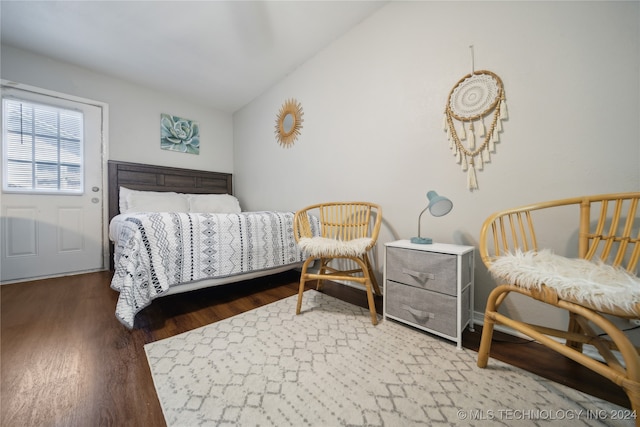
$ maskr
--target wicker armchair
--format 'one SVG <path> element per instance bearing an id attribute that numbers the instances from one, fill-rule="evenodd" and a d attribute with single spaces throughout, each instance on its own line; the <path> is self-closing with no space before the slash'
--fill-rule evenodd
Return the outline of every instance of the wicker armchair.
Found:
<path id="1" fill-rule="evenodd" d="M 494 325 L 502 324 L 530 337 L 609 379 L 624 389 L 634 410 L 640 410 L 640 360 L 638 351 L 620 328 L 614 324 L 615 317 L 630 319 L 640 319 L 640 279 L 636 276 L 640 254 L 640 193 L 635 192 L 581 197 L 540 203 L 495 213 L 484 222 L 481 232 L 479 249 L 482 260 L 492 274 L 501 284 L 492 291 L 488 298 L 477 364 L 482 368 L 487 367 Z M 544 210 L 547 218 L 554 208 L 574 205 L 576 210 L 575 225 L 578 230 L 578 259 L 570 259 L 558 256 L 538 247 L 539 238 L 535 221 Z M 500 305 L 512 291 L 569 311 L 569 325 L 566 331 L 520 322 L 498 312 Z M 593 345 L 606 363 L 602 363 L 583 353 L 583 344 Z"/>
<path id="2" fill-rule="evenodd" d="M 323 280 L 328 279 L 335 280 L 352 281 L 362 284 L 366 289 L 371 320 L 374 325 L 378 322 L 373 294 L 381 295 L 380 290 L 367 253 L 376 243 L 382 220 L 381 208 L 376 204 L 365 202 L 330 202 L 309 206 L 297 212 L 294 217 L 294 234 L 299 246 L 308 256 L 302 268 L 296 313 L 300 314 L 305 283 L 309 280 L 318 280 L 317 288 L 321 288 Z M 308 215 L 317 216 L 320 224 L 320 234 L 314 237 Z M 316 259 L 320 259 L 320 265 L 317 273 L 309 273 L 308 268 Z M 338 268 L 332 261 L 337 259 L 350 260 L 354 263 L 341 262 L 340 265 L 348 265 L 348 269 Z"/>

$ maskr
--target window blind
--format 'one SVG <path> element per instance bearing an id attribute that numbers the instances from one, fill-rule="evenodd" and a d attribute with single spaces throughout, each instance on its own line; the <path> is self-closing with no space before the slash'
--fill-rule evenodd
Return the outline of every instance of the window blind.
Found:
<path id="1" fill-rule="evenodd" d="M 3 98 L 3 135 L 4 191 L 16 192 L 83 193 L 83 112 L 10 98 Z"/>

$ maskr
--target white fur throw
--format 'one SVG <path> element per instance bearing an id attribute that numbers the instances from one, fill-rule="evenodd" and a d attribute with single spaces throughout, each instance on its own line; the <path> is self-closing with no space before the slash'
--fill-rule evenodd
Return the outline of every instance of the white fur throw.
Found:
<path id="1" fill-rule="evenodd" d="M 582 259 L 571 259 L 557 255 L 548 250 L 543 250 L 538 252 L 533 251 L 523 252 L 519 251 L 514 254 L 498 257 L 491 265 L 489 269 L 492 275 L 497 279 L 528 289 L 539 289 L 542 284 L 554 289 L 562 299 L 579 303 L 582 302 L 598 310 L 606 312 L 614 312 L 622 309 L 629 315 L 634 314 L 639 317 L 636 306 L 640 301 L 640 279 L 621 268 L 617 268 L 600 262 L 593 262 Z"/>
<path id="2" fill-rule="evenodd" d="M 298 243 L 299 247 L 310 256 L 319 257 L 352 256 L 360 256 L 364 254 L 372 242 L 372 238 L 361 238 L 345 241 L 321 237 L 317 237 L 309 238 L 305 237 L 300 239 Z"/>

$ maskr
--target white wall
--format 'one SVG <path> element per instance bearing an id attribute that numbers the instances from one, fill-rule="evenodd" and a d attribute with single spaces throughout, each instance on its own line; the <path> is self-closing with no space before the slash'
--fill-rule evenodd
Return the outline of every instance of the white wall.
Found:
<path id="1" fill-rule="evenodd" d="M 454 200 L 454 210 L 443 218 L 423 217 L 423 233 L 441 242 L 477 245 L 482 221 L 494 211 L 523 204 L 587 194 L 640 190 L 640 2 L 396 2 L 389 4 L 292 73 L 288 77 L 234 115 L 235 186 L 244 208 L 293 210 L 318 201 L 360 199 L 381 203 L 386 223 L 379 243 L 417 235 L 417 215 L 426 204 L 425 191 L 434 189 Z M 470 192 L 466 187 L 466 176 L 455 162 L 442 129 L 442 116 L 449 91 L 471 68 L 470 45 L 474 45 L 476 70 L 489 69 L 503 79 L 510 116 L 491 162 L 478 175 L 480 190 Z M 273 134 L 276 114 L 283 102 L 292 97 L 301 102 L 305 113 L 302 134 L 292 148 L 279 147 Z M 482 312 L 493 284 L 477 256 L 475 311 Z M 545 224 L 559 240 L 558 252 L 571 252 L 565 241 L 574 231 L 560 221 Z M 515 316 L 540 318 L 538 305 L 513 306 L 507 307 Z M 553 324 L 566 325 L 562 314 L 551 312 L 544 315 Z"/>
<path id="2" fill-rule="evenodd" d="M 233 172 L 233 138 L 231 114 L 196 104 L 178 95 L 162 93 L 19 49 L 3 45 L 1 49 L 0 76 L 4 79 L 107 103 L 109 104 L 109 159 L 116 160 L 224 172 Z M 160 116 L 163 112 L 200 122 L 201 146 L 199 155 L 172 152 L 160 149 Z"/>

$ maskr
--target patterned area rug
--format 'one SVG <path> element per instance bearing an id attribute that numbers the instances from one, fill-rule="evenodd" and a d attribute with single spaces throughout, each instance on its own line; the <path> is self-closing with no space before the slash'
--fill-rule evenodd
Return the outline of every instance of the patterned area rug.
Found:
<path id="1" fill-rule="evenodd" d="M 487 369 L 476 368 L 476 352 L 456 349 L 455 344 L 388 320 L 373 327 L 368 311 L 315 291 L 307 291 L 304 298 L 303 311 L 299 316 L 294 315 L 297 295 L 174 337 L 148 344 L 145 348 L 159 398 L 168 426 L 394 426 L 443 425 L 590 425 L 594 426 L 633 425 L 633 420 L 616 421 L 612 418 L 628 418 L 628 410 L 552 382 L 492 359 Z"/>

